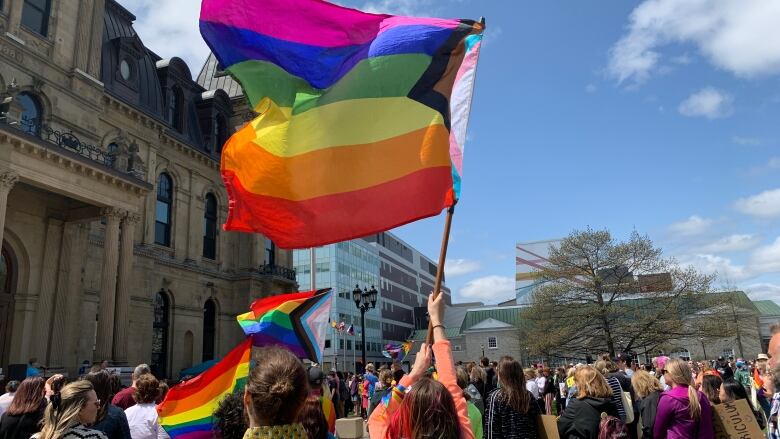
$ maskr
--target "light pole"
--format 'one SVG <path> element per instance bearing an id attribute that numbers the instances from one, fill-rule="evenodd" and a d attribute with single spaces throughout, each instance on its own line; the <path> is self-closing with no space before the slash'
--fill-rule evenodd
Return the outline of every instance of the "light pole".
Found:
<path id="1" fill-rule="evenodd" d="M 703 353 L 705 362 L 707 360 L 707 356 L 705 347 L 704 342 L 704 337 L 699 337 L 701 345 L 702 345 Z"/>
<path id="2" fill-rule="evenodd" d="M 366 289 L 361 290 L 358 284 L 351 294 L 356 306 L 361 311 L 361 324 L 362 364 L 365 371 L 366 363 L 366 355 L 365 336 L 366 332 L 365 321 L 365 313 L 369 310 L 375 308 L 378 293 L 373 284 L 370 290 Z"/>
<path id="3" fill-rule="evenodd" d="M 482 357 L 480 358 L 484 358 L 485 356 L 484 344 L 481 345 L 482 353 Z"/>

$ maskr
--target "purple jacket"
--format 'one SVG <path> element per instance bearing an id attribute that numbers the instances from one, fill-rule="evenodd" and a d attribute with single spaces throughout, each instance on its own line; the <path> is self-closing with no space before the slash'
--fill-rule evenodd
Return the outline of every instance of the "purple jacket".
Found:
<path id="1" fill-rule="evenodd" d="M 714 439 L 714 432 L 711 406 L 705 395 L 697 391 L 699 402 L 701 406 L 701 415 L 698 422 L 690 419 L 688 408 L 688 386 L 678 386 L 669 391 L 662 393 L 659 400 L 653 432 L 654 439 Z"/>

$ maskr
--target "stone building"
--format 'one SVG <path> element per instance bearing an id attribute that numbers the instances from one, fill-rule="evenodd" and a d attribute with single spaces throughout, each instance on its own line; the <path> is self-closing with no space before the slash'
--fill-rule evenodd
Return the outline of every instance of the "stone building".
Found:
<path id="1" fill-rule="evenodd" d="M 42 366 L 74 372 L 83 361 L 109 360 L 116 364 L 150 363 L 159 376 L 176 377 L 180 369 L 226 354 L 242 337 L 234 318 L 259 296 L 297 289 L 291 253 L 277 248 L 261 235 L 220 231 L 227 214 L 228 199 L 219 174 L 220 145 L 250 116 L 244 98 L 204 88 L 193 80 L 187 65 L 179 58 L 162 59 L 145 46 L 133 27 L 134 16 L 113 0 L 0 0 L 0 240 L 3 249 L 0 264 L 0 367 L 26 362 L 34 356 Z"/>
<path id="2" fill-rule="evenodd" d="M 447 307 L 443 324 L 446 328 L 445 335 L 451 343 L 454 360 L 466 362 L 472 361 L 477 362 L 484 356 L 493 361 L 498 361 L 500 357 L 508 355 L 526 363 L 528 355 L 525 344 L 521 341 L 519 326 L 523 307 L 518 305 L 508 305 L 486 306 L 480 302 L 456 304 Z M 428 329 L 416 329 L 411 339 L 415 341 L 415 346 L 405 361 L 413 365 L 414 355 L 419 348 L 419 344 L 425 341 Z"/>

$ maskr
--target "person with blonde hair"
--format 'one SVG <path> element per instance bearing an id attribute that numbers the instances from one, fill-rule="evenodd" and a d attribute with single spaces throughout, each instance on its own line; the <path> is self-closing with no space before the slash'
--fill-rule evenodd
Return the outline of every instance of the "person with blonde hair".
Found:
<path id="1" fill-rule="evenodd" d="M 653 439 L 681 439 L 688 438 L 713 439 L 714 435 L 712 415 L 712 409 L 709 401 L 704 394 L 694 389 L 691 369 L 685 361 L 676 358 L 664 363 L 663 374 L 666 384 L 671 385 L 671 390 L 660 395 L 653 433 Z"/>
<path id="2" fill-rule="evenodd" d="M 638 399 L 638 405 L 639 413 L 642 424 L 642 429 L 638 439 L 653 439 L 653 428 L 655 421 L 659 399 L 663 390 L 659 380 L 654 376 L 643 370 L 636 370 L 631 378 L 632 386 Z"/>
<path id="3" fill-rule="evenodd" d="M 100 431 L 87 428 L 95 423 L 101 404 L 93 388 L 92 383 L 86 380 L 80 380 L 64 386 L 60 392 L 53 395 L 51 400 L 45 411 L 43 425 L 41 432 L 34 434 L 31 439 L 107 439 L 106 435 Z"/>
<path id="4" fill-rule="evenodd" d="M 619 417 L 617 409 L 612 401 L 612 390 L 603 375 L 595 368 L 591 366 L 582 366 L 575 371 L 574 382 L 577 389 L 576 397 L 571 400 L 558 420 L 558 428 L 561 439 L 575 438 L 582 439 L 597 439 L 602 413 L 617 418 Z"/>

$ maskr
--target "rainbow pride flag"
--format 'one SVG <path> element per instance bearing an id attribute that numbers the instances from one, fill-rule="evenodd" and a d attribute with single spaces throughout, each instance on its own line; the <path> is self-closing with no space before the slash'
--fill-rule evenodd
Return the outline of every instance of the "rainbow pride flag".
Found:
<path id="1" fill-rule="evenodd" d="M 194 378 L 171 388 L 163 402 L 157 406 L 160 424 L 172 439 L 204 439 L 213 437 L 213 413 L 224 396 L 243 388 L 248 377 L 252 343 L 251 339 L 247 338 L 224 358 L 213 366 Z"/>
<path id="2" fill-rule="evenodd" d="M 395 361 L 403 361 L 411 349 L 414 342 L 408 341 L 400 344 L 390 343 L 386 344 L 382 353 L 384 357 L 392 359 Z"/>
<path id="3" fill-rule="evenodd" d="M 259 299 L 252 303 L 250 311 L 237 316 L 237 320 L 246 335 L 250 336 L 254 346 L 277 345 L 282 346 L 288 349 L 300 358 L 306 358 L 318 363 L 322 363 L 322 352 L 328 326 L 328 319 L 333 296 L 329 288 L 315 291 L 302 292 L 280 295 Z"/>
<path id="4" fill-rule="evenodd" d="M 408 17 L 366 13 L 317 0 L 201 0 L 200 32 L 224 69 L 240 83 L 250 103 L 259 116 L 234 134 L 223 147 L 221 171 L 230 199 L 226 230 L 263 233 L 284 249 L 312 247 L 369 235 L 440 213 L 459 199 L 464 145 L 482 33 L 485 25 L 471 20 Z"/>

